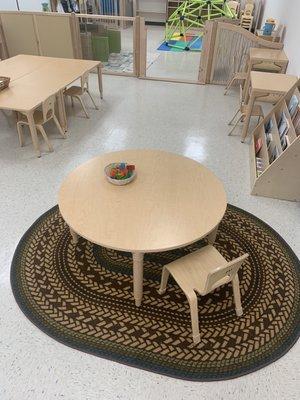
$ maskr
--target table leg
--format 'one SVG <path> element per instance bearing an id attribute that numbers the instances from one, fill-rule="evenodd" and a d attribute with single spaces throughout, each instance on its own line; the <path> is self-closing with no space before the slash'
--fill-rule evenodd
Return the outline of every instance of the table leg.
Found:
<path id="1" fill-rule="evenodd" d="M 134 253 L 132 254 L 133 258 L 133 279 L 134 297 L 136 306 L 138 307 L 141 305 L 143 293 L 143 264 L 144 254 L 142 253 Z"/>
<path id="2" fill-rule="evenodd" d="M 77 233 L 70 227 L 69 226 L 71 237 L 72 235 L 72 240 L 74 244 L 77 244 L 78 242 L 79 237 Z"/>
<path id="3" fill-rule="evenodd" d="M 215 229 L 208 235 L 207 236 L 208 243 L 211 245 L 213 245 L 216 239 L 217 234 L 218 230 L 218 224 Z"/>
<path id="4" fill-rule="evenodd" d="M 57 93 L 58 117 L 61 126 L 65 133 L 66 131 L 67 133 L 67 120 L 65 106 L 63 91 L 62 90 Z"/>
<path id="5" fill-rule="evenodd" d="M 41 157 L 40 149 L 38 140 L 36 127 L 33 115 L 34 111 L 34 109 L 26 114 L 28 122 L 32 140 L 35 151 L 36 151 L 37 157 Z"/>
<path id="6" fill-rule="evenodd" d="M 98 66 L 97 67 L 98 81 L 100 96 L 101 99 L 103 99 L 103 90 L 102 73 L 102 69 L 100 65 Z"/>
<path id="7" fill-rule="evenodd" d="M 243 144 L 248 133 L 249 126 L 250 120 L 252 114 L 252 110 L 255 102 L 255 97 L 253 93 L 251 93 L 251 94 L 248 105 L 247 106 L 247 112 L 243 126 L 241 143 L 242 142 Z"/>

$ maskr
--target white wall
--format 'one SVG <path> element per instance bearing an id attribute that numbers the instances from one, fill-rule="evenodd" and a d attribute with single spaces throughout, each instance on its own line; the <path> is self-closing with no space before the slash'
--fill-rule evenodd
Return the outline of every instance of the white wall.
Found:
<path id="1" fill-rule="evenodd" d="M 286 0 L 264 0 L 264 14 L 263 21 L 267 18 L 272 17 L 276 19 L 280 19 L 278 18 L 281 17 L 285 7 L 286 7 Z"/>
<path id="2" fill-rule="evenodd" d="M 42 8 L 41 3 L 43 2 L 47 2 L 47 0 L 18 0 L 20 9 L 22 11 L 42 11 Z M 17 10 L 16 1 L 17 0 L 0 0 L 0 10 Z"/>
<path id="3" fill-rule="evenodd" d="M 42 11 L 42 8 L 41 3 L 46 2 L 48 1 L 46 0 L 19 0 L 19 4 L 21 12 L 22 11 Z M 1 2 L 3 0 L 0 0 L 0 4 Z"/>
<path id="4" fill-rule="evenodd" d="M 284 40 L 284 49 L 290 61 L 287 72 L 299 76 L 300 74 L 300 53 L 299 49 L 300 25 L 300 0 L 265 0 L 265 7 L 262 21 L 270 17 L 275 18 L 281 24 L 285 25 L 286 29 Z"/>
<path id="5" fill-rule="evenodd" d="M 6 10 L 13 11 L 17 10 L 16 0 L 0 0 L 0 10 Z"/>

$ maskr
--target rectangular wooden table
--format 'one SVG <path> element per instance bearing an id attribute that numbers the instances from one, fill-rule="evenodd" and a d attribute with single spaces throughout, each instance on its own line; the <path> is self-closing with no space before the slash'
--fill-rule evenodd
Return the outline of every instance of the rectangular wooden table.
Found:
<path id="1" fill-rule="evenodd" d="M 243 143 L 248 133 L 248 131 L 252 110 L 256 100 L 260 98 L 265 98 L 268 96 L 273 95 L 275 100 L 275 96 L 281 95 L 287 93 L 291 88 L 297 81 L 298 79 L 296 76 L 283 74 L 274 73 L 270 73 L 251 71 L 250 76 L 251 88 L 247 111 L 243 127 L 242 136 L 242 141 Z"/>
<path id="2" fill-rule="evenodd" d="M 246 103 L 248 102 L 249 98 L 250 77 L 251 71 L 265 72 L 276 73 L 286 73 L 287 66 L 289 61 L 284 51 L 280 50 L 264 48 L 250 48 L 249 53 L 249 59 L 247 69 L 247 76 L 243 91 L 243 97 Z"/>
<path id="3" fill-rule="evenodd" d="M 36 129 L 34 122 L 33 115 L 36 108 L 51 95 L 56 94 L 58 103 L 59 118 L 62 128 L 67 132 L 67 124 L 63 92 L 66 87 L 79 78 L 85 73 L 97 69 L 99 89 L 101 98 L 103 98 L 102 73 L 101 69 L 102 65 L 99 61 L 57 58 L 26 55 L 19 55 L 0 62 L 0 76 L 6 76 L 12 78 L 8 88 L 0 92 L 0 109 L 5 109 L 19 111 L 27 115 L 28 121 L 34 147 L 39 158 L 40 152 Z"/>

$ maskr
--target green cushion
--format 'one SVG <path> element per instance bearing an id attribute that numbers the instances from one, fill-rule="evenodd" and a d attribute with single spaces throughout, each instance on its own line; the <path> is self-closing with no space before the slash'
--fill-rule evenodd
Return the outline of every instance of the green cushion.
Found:
<path id="1" fill-rule="evenodd" d="M 96 36 L 97 35 L 93 36 L 92 37 L 92 48 L 93 56 L 94 60 L 103 61 L 101 62 L 106 62 L 108 61 L 109 53 L 109 44 L 108 37 Z"/>
<path id="2" fill-rule="evenodd" d="M 107 29 L 107 35 L 109 43 L 109 52 L 112 53 L 120 53 L 121 49 L 121 32 L 118 30 Z"/>

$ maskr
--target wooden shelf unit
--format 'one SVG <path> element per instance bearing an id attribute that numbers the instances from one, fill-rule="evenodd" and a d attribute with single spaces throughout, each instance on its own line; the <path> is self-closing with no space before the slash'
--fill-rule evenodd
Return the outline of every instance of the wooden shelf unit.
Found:
<path id="1" fill-rule="evenodd" d="M 283 96 L 271 111 L 253 131 L 250 149 L 250 166 L 251 194 L 261 196 L 293 201 L 300 201 L 300 79 L 287 94 Z M 285 115 L 288 127 L 284 135 L 280 136 L 278 125 L 283 114 Z M 298 105 L 295 113 L 291 115 L 289 110 L 290 100 L 294 94 L 298 99 Z M 263 165 L 263 171 L 259 173 L 257 166 L 257 158 L 262 159 Z M 256 153 L 256 144 L 259 138 L 261 141 L 261 149 Z M 273 161 L 272 156 L 272 149 L 277 148 L 277 156 Z M 270 120 L 272 121 L 270 129 Z"/>
<path id="2" fill-rule="evenodd" d="M 147 22 L 164 23 L 166 22 L 167 16 L 166 12 L 167 4 L 166 0 L 136 0 L 135 3 L 136 15 L 143 17 Z"/>

